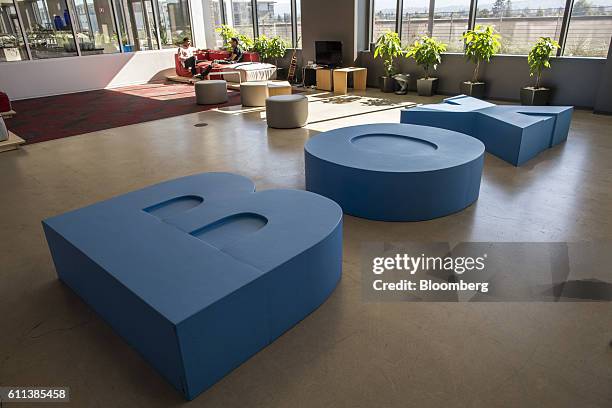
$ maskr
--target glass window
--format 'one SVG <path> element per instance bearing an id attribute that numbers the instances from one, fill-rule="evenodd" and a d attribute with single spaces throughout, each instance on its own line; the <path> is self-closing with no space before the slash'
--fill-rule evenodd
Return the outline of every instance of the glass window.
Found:
<path id="1" fill-rule="evenodd" d="M 219 0 L 203 0 L 204 30 L 207 48 L 219 48 L 223 47 L 223 40 L 215 30 L 218 27 L 223 24 L 221 10 L 221 5 Z"/>
<path id="2" fill-rule="evenodd" d="M 388 31 L 395 31 L 396 27 L 397 8 L 397 4 L 396 0 L 374 0 L 373 11 L 372 40 L 374 43 L 383 34 Z"/>
<path id="3" fill-rule="evenodd" d="M 162 48 L 173 48 L 177 47 L 184 37 L 188 37 L 192 40 L 191 24 L 190 20 L 188 0 L 158 0 L 157 2 L 159 9 L 159 25 Z"/>
<path id="4" fill-rule="evenodd" d="M 607 57 L 612 33 L 612 6 L 609 1 L 603 0 L 576 0 L 574 3 L 569 24 L 564 51 L 565 56 Z"/>
<path id="5" fill-rule="evenodd" d="M 68 6 L 64 0 L 17 0 L 16 5 L 19 9 L 20 14 L 32 55 L 32 59 L 42 59 L 58 57 L 76 56 L 77 52 L 71 27 L 71 20 L 68 11 Z"/>
<path id="6" fill-rule="evenodd" d="M 401 35 L 402 45 L 412 44 L 416 39 L 428 33 L 429 13 L 429 0 L 404 0 L 403 5 L 402 18 Z"/>
<path id="7" fill-rule="evenodd" d="M 75 12 L 73 20 L 75 30 L 81 51 L 81 55 L 86 55 L 119 52 L 119 46 L 118 37 L 115 28 L 114 19 L 111 6 L 108 0 L 70 0 L 72 4 L 72 8 Z"/>
<path id="8" fill-rule="evenodd" d="M 462 35 L 467 30 L 468 24 L 470 5 L 470 0 L 436 0 L 434 8 L 434 16 L 432 36 L 447 44 L 447 52 L 463 52 L 463 44 Z"/>
<path id="9" fill-rule="evenodd" d="M 28 58 L 21 31 L 18 18 L 12 0 L 0 0 L 0 62 L 27 60 Z"/>
<path id="10" fill-rule="evenodd" d="M 147 50 L 158 49 L 157 36 L 155 26 L 155 22 L 151 0 L 114 0 L 115 8 L 120 27 L 121 37 L 121 44 L 125 52 L 140 51 Z"/>
<path id="11" fill-rule="evenodd" d="M 224 0 L 226 19 L 226 24 L 233 26 L 239 33 L 250 37 L 254 36 L 252 5 L 251 0 Z"/>
<path id="12" fill-rule="evenodd" d="M 273 37 L 278 36 L 285 40 L 288 44 L 292 44 L 291 2 L 290 0 L 257 0 L 258 31 L 259 35 L 264 35 L 268 37 Z"/>
<path id="13" fill-rule="evenodd" d="M 501 54 L 517 54 L 524 55 L 528 54 L 531 48 L 540 37 L 550 37 L 558 41 L 561 28 L 565 6 L 565 0 L 553 0 L 546 3 L 548 7 L 544 8 L 514 7 L 511 0 L 496 0 L 488 5 L 480 6 L 477 10 L 476 24 L 493 25 L 501 36 Z"/>

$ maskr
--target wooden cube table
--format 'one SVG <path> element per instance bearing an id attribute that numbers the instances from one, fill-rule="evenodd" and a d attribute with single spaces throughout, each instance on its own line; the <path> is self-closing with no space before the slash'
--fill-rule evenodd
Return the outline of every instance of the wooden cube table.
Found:
<path id="1" fill-rule="evenodd" d="M 282 95 L 292 95 L 292 89 L 291 85 L 288 81 L 276 80 L 271 80 L 267 82 L 268 94 L 269 97 L 273 96 Z"/>
<path id="2" fill-rule="evenodd" d="M 358 90 L 366 90 L 367 76 L 367 68 L 355 67 L 346 67 L 348 68 L 333 69 L 333 89 L 334 93 L 346 94 L 347 90 L 348 74 L 353 72 L 353 89 Z"/>

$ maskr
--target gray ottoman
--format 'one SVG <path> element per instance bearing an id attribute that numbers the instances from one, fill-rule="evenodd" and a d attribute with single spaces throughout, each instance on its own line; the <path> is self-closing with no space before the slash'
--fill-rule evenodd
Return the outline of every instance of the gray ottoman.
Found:
<path id="1" fill-rule="evenodd" d="M 283 95 L 273 96 L 266 99 L 266 113 L 267 123 L 269 127 L 282 129 L 297 128 L 305 126 L 307 122 L 308 114 L 308 101 L 307 96 L 296 94 L 294 95 Z"/>
<path id="2" fill-rule="evenodd" d="M 228 101 L 227 84 L 225 80 L 203 80 L 195 83 L 195 87 L 196 103 L 200 105 L 222 104 Z"/>
<path id="3" fill-rule="evenodd" d="M 266 99 L 268 96 L 268 81 L 250 81 L 248 82 L 244 82 L 240 84 L 241 102 L 242 106 L 253 107 L 261 107 L 266 106 Z"/>

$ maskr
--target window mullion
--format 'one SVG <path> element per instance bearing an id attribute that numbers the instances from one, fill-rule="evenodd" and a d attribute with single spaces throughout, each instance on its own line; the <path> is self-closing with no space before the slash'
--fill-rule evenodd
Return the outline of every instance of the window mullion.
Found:
<path id="1" fill-rule="evenodd" d="M 402 36 L 401 32 L 403 15 L 403 0 L 397 0 L 396 9 L 396 31 L 400 38 L 400 42 Z"/>
<path id="2" fill-rule="evenodd" d="M 29 61 L 33 59 L 32 54 L 27 37 L 24 25 L 23 24 L 21 15 L 17 2 L 17 0 L 13 0 L 13 5 L 15 8 L 16 13 L 19 24 L 19 29 L 21 33 L 25 48 L 26 48 L 26 53 L 28 57 Z"/>
<path id="3" fill-rule="evenodd" d="M 433 37 L 434 14 L 435 6 L 435 0 L 430 0 L 429 6 L 428 25 L 428 34 L 431 38 L 432 35 Z"/>
<path id="4" fill-rule="evenodd" d="M 259 35 L 258 17 L 257 6 L 257 0 L 251 0 L 252 10 L 253 31 L 253 34 L 254 38 L 258 37 Z"/>
<path id="5" fill-rule="evenodd" d="M 298 48 L 298 44 L 297 23 L 297 0 L 291 0 L 291 28 L 292 40 L 293 48 Z"/>
<path id="6" fill-rule="evenodd" d="M 477 11 L 477 0 L 472 0 L 470 4 L 470 7 L 468 19 L 468 25 L 467 30 L 471 30 L 475 27 L 475 23 Z"/>
<path id="7" fill-rule="evenodd" d="M 66 7 L 70 16 L 71 23 L 70 25 L 73 36 L 73 38 L 77 53 L 77 57 L 82 55 L 79 42 L 77 36 L 74 21 L 79 21 L 78 19 L 79 17 L 77 12 L 72 1 L 65 0 Z"/>
<path id="8" fill-rule="evenodd" d="M 159 14 L 159 4 L 157 0 L 150 0 L 153 11 L 154 26 L 156 31 L 155 33 L 157 39 L 158 49 L 163 49 L 161 39 L 160 23 Z"/>
<path id="9" fill-rule="evenodd" d="M 368 3 L 368 19 L 370 23 L 369 22 L 368 33 L 368 47 L 376 40 L 373 38 L 374 34 L 374 1 L 376 0 L 369 0 Z"/>
<path id="10" fill-rule="evenodd" d="M 221 17 L 221 24 L 225 25 L 227 24 L 227 20 L 225 6 L 225 0 L 219 0 L 219 4 Z"/>
<path id="11" fill-rule="evenodd" d="M 114 0 L 109 0 L 112 16 L 113 14 L 113 21 L 115 25 L 115 28 L 117 35 L 119 50 L 120 54 L 124 52 L 122 40 L 122 33 L 120 25 L 118 13 L 117 13 Z"/>
<path id="12" fill-rule="evenodd" d="M 560 46 L 557 50 L 557 56 L 563 55 L 565 47 L 569 25 L 570 20 L 574 2 L 574 0 L 566 0 L 566 4 L 560 32 L 559 41 Z"/>

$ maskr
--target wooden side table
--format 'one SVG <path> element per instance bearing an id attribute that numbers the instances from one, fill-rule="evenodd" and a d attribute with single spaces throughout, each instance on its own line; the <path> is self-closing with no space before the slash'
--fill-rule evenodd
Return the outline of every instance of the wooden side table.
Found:
<path id="1" fill-rule="evenodd" d="M 328 68 L 316 68 L 316 88 L 320 90 L 331 91 L 333 90 L 333 76 L 332 74 L 333 70 Z"/>
<path id="2" fill-rule="evenodd" d="M 268 92 L 268 96 L 287 95 L 292 95 L 292 88 L 291 84 L 287 81 L 277 80 L 269 80 L 267 83 Z"/>
<path id="3" fill-rule="evenodd" d="M 366 90 L 367 76 L 367 68 L 355 67 L 347 67 L 333 70 L 333 89 L 334 93 L 347 94 L 347 84 L 348 74 L 352 72 L 353 74 L 353 89 L 358 90 Z"/>
<path id="4" fill-rule="evenodd" d="M 0 152 L 3 152 L 17 149 L 21 145 L 25 143 L 25 141 L 21 138 L 13 133 L 9 131 L 8 134 L 8 139 L 0 142 Z"/>

